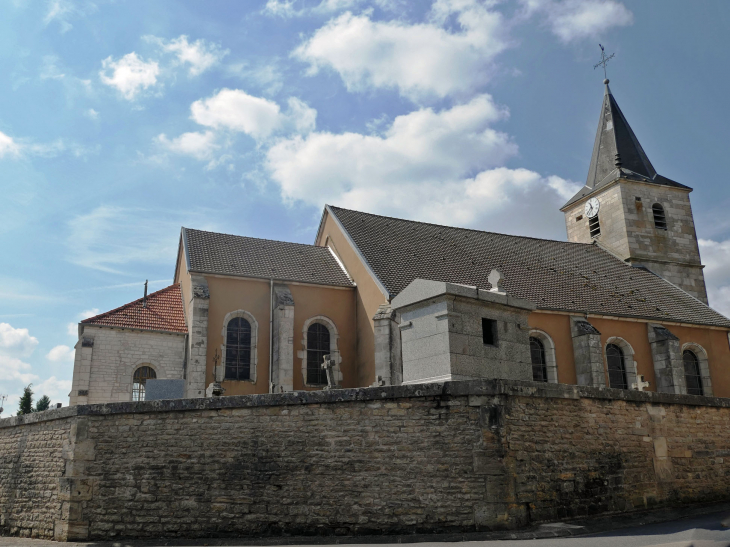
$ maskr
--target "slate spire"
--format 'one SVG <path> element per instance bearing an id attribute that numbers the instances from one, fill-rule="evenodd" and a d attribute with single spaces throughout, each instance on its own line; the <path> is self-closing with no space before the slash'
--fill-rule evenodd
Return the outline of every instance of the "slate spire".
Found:
<path id="1" fill-rule="evenodd" d="M 657 173 L 647 156 L 618 105 L 609 86 L 609 79 L 604 79 L 605 89 L 588 175 L 584 186 L 560 209 L 564 209 L 573 203 L 592 194 L 599 189 L 618 179 L 634 180 L 681 188 L 692 189 Z"/>
<path id="2" fill-rule="evenodd" d="M 603 182 L 608 182 L 616 178 L 621 174 L 614 171 L 621 169 L 651 180 L 655 178 L 657 173 L 647 156 L 618 105 L 608 85 L 608 80 L 604 80 L 605 90 L 586 186 L 594 189 Z"/>

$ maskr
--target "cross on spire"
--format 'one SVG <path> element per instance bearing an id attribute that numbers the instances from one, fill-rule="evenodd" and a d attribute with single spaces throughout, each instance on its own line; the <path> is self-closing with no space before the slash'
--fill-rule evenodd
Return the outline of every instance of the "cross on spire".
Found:
<path id="1" fill-rule="evenodd" d="M 606 67 L 607 63 L 613 58 L 615 54 L 613 52 L 610 56 L 606 56 L 604 47 L 599 43 L 599 47 L 600 47 L 602 52 L 601 54 L 602 58 L 600 62 L 594 65 L 594 70 L 600 66 L 602 66 L 604 71 L 604 83 L 608 85 L 608 80 L 607 76 Z"/>

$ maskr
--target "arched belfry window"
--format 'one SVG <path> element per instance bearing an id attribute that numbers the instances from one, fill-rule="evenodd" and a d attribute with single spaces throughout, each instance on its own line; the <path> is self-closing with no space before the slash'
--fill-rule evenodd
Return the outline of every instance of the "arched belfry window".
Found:
<path id="1" fill-rule="evenodd" d="M 530 337 L 529 342 L 530 342 L 531 360 L 532 365 L 533 381 L 548 382 L 548 376 L 546 356 L 545 348 L 541 340 L 535 337 Z"/>
<path id="2" fill-rule="evenodd" d="M 322 367 L 324 356 L 330 354 L 330 333 L 328 328 L 322 323 L 312 323 L 307 330 L 307 360 L 306 383 L 314 385 L 323 384 L 327 384 L 326 372 Z"/>
<path id="3" fill-rule="evenodd" d="M 628 389 L 628 386 L 625 359 L 623 350 L 617 344 L 608 344 L 606 347 L 606 355 L 608 368 L 609 384 L 611 388 Z"/>
<path id="4" fill-rule="evenodd" d="M 594 217 L 589 218 L 589 230 L 591 238 L 596 238 L 601 235 L 601 231 L 599 217 L 597 213 Z"/>
<path id="5" fill-rule="evenodd" d="M 667 230 L 666 216 L 664 209 L 662 205 L 658 203 L 654 203 L 652 206 L 655 228 L 663 230 Z"/>
<path id="6" fill-rule="evenodd" d="M 134 371 L 133 378 L 132 401 L 145 401 L 145 387 L 147 379 L 156 379 L 156 372 L 152 367 L 146 366 L 141 366 Z"/>
<path id="7" fill-rule="evenodd" d="M 251 380 L 252 329 L 250 323 L 245 317 L 234 317 L 228 321 L 226 329 L 225 358 L 225 380 Z"/>
<path id="8" fill-rule="evenodd" d="M 690 350 L 683 350 L 683 360 L 687 394 L 698 395 L 704 395 L 701 370 L 700 369 L 700 363 L 696 354 Z"/>

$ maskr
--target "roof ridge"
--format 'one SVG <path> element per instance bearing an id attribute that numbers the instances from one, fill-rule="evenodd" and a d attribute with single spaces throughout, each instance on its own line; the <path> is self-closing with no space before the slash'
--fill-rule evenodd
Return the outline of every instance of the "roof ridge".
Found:
<path id="1" fill-rule="evenodd" d="M 118 307 L 103 313 L 84 319 L 79 322 L 86 324 L 93 320 L 100 319 L 108 316 L 123 309 L 130 307 L 135 304 L 144 300 L 144 297 L 143 297 L 122 305 Z M 172 289 L 179 288 L 180 284 L 179 283 L 175 283 L 171 285 L 158 290 L 147 295 L 148 300 L 154 296 Z"/>
<path id="2" fill-rule="evenodd" d="M 274 243 L 281 243 L 291 245 L 301 246 L 314 249 L 327 249 L 324 247 L 310 244 L 286 241 L 264 238 L 225 233 L 226 232 L 216 232 L 191 228 L 185 228 L 186 231 L 204 233 L 225 236 L 233 237 L 251 240 Z"/>
<path id="3" fill-rule="evenodd" d="M 477 229 L 452 226 L 407 219 L 376 214 L 350 209 L 330 205 L 330 207 L 336 210 L 347 211 L 365 215 L 399 221 L 415 223 L 424 225 L 463 231 L 467 231 L 482 234 L 487 234 L 513 238 L 526 239 L 555 243 L 563 245 L 580 246 L 592 246 L 592 243 L 587 243 L 564 241 L 542 238 L 531 236 L 526 236 L 516 235 Z"/>

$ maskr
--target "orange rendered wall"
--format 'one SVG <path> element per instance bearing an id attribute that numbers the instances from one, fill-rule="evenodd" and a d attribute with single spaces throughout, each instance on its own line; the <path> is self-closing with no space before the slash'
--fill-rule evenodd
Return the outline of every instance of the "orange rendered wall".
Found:
<path id="1" fill-rule="evenodd" d="M 667 328 L 680 339 L 680 346 L 692 342 L 701 345 L 707 353 L 712 383 L 713 395 L 717 397 L 730 397 L 730 344 L 728 340 L 728 331 L 698 326 L 681 326 L 666 324 Z M 630 344 L 635 352 L 634 359 L 637 364 L 638 374 L 643 375 L 651 385 L 647 390 L 654 391 L 656 386 L 651 349 L 648 338 L 648 321 L 632 321 L 589 316 L 588 321 L 601 332 L 601 341 L 604 348 L 610 337 L 621 337 Z M 576 384 L 576 377 L 569 315 L 565 314 L 534 312 L 529 317 L 529 326 L 543 331 L 550 335 L 555 344 L 559 383 Z M 606 367 L 604 350 L 604 369 Z"/>
<path id="2" fill-rule="evenodd" d="M 236 395 L 269 393 L 269 369 L 270 285 L 268 280 L 262 280 L 206 276 L 210 293 L 208 327 L 207 368 L 206 386 L 214 381 L 214 361 L 216 349 L 221 356 L 221 346 L 225 340 L 222 334 L 224 317 L 230 312 L 243 309 L 253 315 L 258 324 L 256 382 L 244 381 L 222 381 L 225 395 Z M 356 339 L 354 329 L 354 290 L 289 284 L 289 288 L 295 301 L 294 341 L 294 388 L 298 390 L 304 389 L 301 372 L 301 359 L 297 359 L 297 351 L 301 349 L 302 330 L 305 320 L 316 315 L 325 315 L 334 322 L 339 334 L 339 347 L 342 359 L 343 387 L 354 387 L 353 380 L 356 376 Z"/>
<path id="3" fill-rule="evenodd" d="M 356 252 L 329 213 L 325 213 L 324 225 L 316 244 L 322 246 L 326 245 L 328 237 L 334 245 L 338 256 L 357 285 L 356 294 L 356 324 L 358 339 L 357 344 L 358 386 L 371 386 L 375 379 L 374 346 L 374 324 L 372 319 L 380 305 L 387 302 L 387 298 L 372 277 Z"/>

